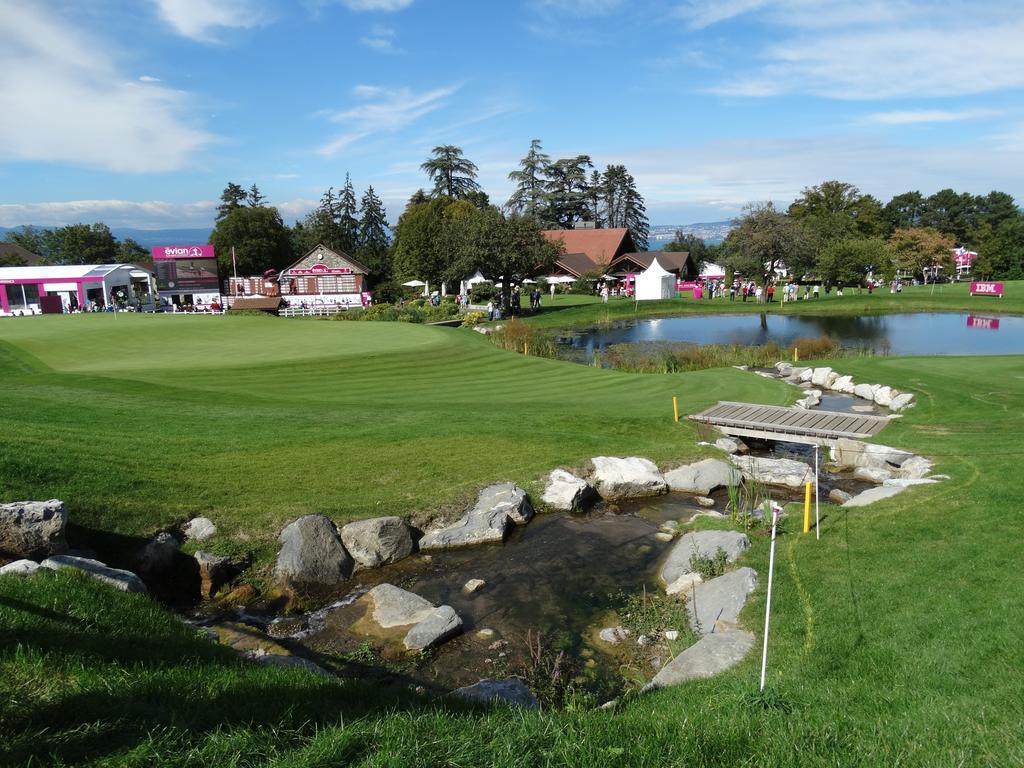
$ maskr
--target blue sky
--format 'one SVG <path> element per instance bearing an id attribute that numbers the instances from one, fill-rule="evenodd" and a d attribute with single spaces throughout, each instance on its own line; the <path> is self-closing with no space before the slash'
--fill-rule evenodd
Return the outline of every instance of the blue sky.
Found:
<path id="1" fill-rule="evenodd" d="M 634 175 L 656 225 L 728 218 L 756 199 L 789 202 L 803 187 L 838 177 L 884 199 L 912 188 L 927 194 L 947 186 L 980 194 L 997 188 L 1024 198 L 1024 1 L 881 0 L 474 0 L 0 0 L 0 226 L 91 221 L 148 228 L 206 226 L 225 182 L 257 183 L 290 222 L 310 209 L 328 185 L 340 186 L 348 170 L 359 192 L 372 183 L 396 219 L 410 193 L 427 184 L 418 167 L 437 143 L 457 143 L 480 168 L 480 181 L 496 203 L 509 196 L 508 174 L 536 136 L 553 157 L 589 153 L 599 167 L 624 162 Z"/>

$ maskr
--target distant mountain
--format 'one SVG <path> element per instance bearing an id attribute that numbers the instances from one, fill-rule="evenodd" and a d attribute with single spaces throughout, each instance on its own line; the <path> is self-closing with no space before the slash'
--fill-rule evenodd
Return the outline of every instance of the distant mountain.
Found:
<path id="1" fill-rule="evenodd" d="M 118 228 L 114 227 L 110 229 L 117 240 L 133 239 L 146 249 L 163 245 L 199 245 L 208 243 L 213 228 L 156 229 Z M 0 227 L 0 239 L 8 232 L 22 227 Z M 37 227 L 44 230 L 48 227 Z"/>
<path id="2" fill-rule="evenodd" d="M 692 234 L 702 239 L 709 244 L 714 244 L 722 242 L 734 226 L 732 220 L 724 220 L 722 221 L 708 222 L 674 225 L 654 225 L 650 227 L 650 234 L 651 248 L 656 249 L 673 240 L 677 231 L 681 231 L 685 234 Z"/>

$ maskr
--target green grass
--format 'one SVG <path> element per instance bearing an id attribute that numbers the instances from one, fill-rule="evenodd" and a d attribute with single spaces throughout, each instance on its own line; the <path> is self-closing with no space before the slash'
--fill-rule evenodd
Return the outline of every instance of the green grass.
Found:
<path id="1" fill-rule="evenodd" d="M 784 305 L 777 301 L 770 305 L 724 299 L 696 300 L 690 298 L 637 302 L 624 298 L 613 298 L 605 305 L 596 298 L 584 296 L 574 297 L 579 303 L 550 306 L 542 304 L 542 313 L 537 316 L 523 318 L 542 327 L 584 326 L 634 318 L 692 314 L 769 312 L 778 314 L 845 315 L 883 314 L 902 312 L 976 312 L 984 314 L 1024 314 L 1024 281 L 1003 282 L 1006 295 L 1001 299 L 986 297 L 971 297 L 968 283 L 905 287 L 901 294 L 890 294 L 888 288 L 876 290 L 869 296 L 866 290 L 846 289 L 843 297 L 822 294 L 818 300 L 789 302 Z"/>
<path id="2" fill-rule="evenodd" d="M 395 691 L 246 666 L 192 634 L 155 604 L 69 574 L 0 578 L 0 764 L 371 766 L 1007 766 L 1024 764 L 1024 602 L 1020 598 L 1020 463 L 1024 455 L 1024 358 L 869 358 L 839 362 L 841 371 L 917 393 L 919 404 L 880 435 L 881 441 L 933 456 L 951 481 L 910 491 L 862 510 L 823 509 L 822 540 L 789 532 L 778 542 L 768 682 L 771 696 L 756 698 L 758 653 L 720 677 L 625 701 L 613 712 L 581 708 L 539 713 L 467 708 Z M 501 459 L 500 477 L 518 467 L 527 476 L 553 455 L 588 456 L 597 445 L 627 445 L 660 458 L 692 448 L 693 433 L 662 423 L 664 396 L 678 388 L 695 405 L 727 392 L 776 403 L 786 395 L 776 384 L 727 370 L 667 377 L 617 374 L 503 353 L 466 334 L 434 329 L 337 323 L 295 324 L 315 336 L 307 344 L 266 320 L 265 363 L 253 369 L 240 364 L 245 352 L 224 344 L 224 370 L 167 371 L 183 336 L 258 333 L 255 318 L 188 328 L 145 318 L 97 333 L 90 346 L 110 352 L 106 371 L 61 370 L 56 356 L 61 332 L 32 325 L 38 320 L 0 325 L 7 342 L 3 376 L 4 478 L 15 489 L 75 488 L 79 514 L 124 530 L 163 515 L 174 514 L 163 495 L 178 485 L 200 492 L 195 476 L 162 477 L 160 467 L 195 467 L 188 457 L 218 458 L 215 444 L 235 455 L 291 466 L 301 441 L 277 437 L 288 412 L 323 399 L 321 415 L 300 428 L 336 423 L 330 409 L 365 407 L 387 422 L 375 448 L 367 425 L 347 457 L 348 462 L 364 461 L 354 448 L 404 460 L 394 476 L 414 472 L 424 485 L 402 491 L 426 508 L 442 484 L 428 475 L 487 474 L 449 433 L 441 440 L 434 432 L 455 418 L 460 438 L 475 442 L 473 420 Z M 761 574 L 758 590 L 744 612 L 745 624 L 761 635 L 768 540 L 751 533 L 755 545 L 744 560 Z M 118 345 L 168 326 L 162 352 L 149 352 L 142 367 L 114 365 Z M 119 439 L 120 426 L 153 411 L 143 427 L 164 429 L 165 443 Z M 209 413 L 212 393 L 214 425 L 230 433 L 220 444 L 187 438 Z M 523 420 L 534 425 L 571 413 L 550 438 L 516 432 Z M 337 468 L 347 442 L 338 436 L 320 467 Z M 251 507 L 250 532 L 279 513 Z M 86 368 L 94 356 L 70 342 L 63 349 Z M 86 476 L 105 464 L 123 469 L 106 481 Z M 242 419 L 277 412 L 273 429 Z M 273 364 L 273 347 L 306 363 Z M 344 356 L 342 348 L 376 350 L 367 360 Z M 392 500 L 395 494 L 371 476 L 358 477 Z M 388 442 L 398 431 L 411 442 L 400 454 Z M 420 402 L 397 406 L 392 398 L 420 391 Z M 103 506 L 122 493 L 121 516 Z M 471 459 L 455 473 L 452 451 Z M 248 504 L 261 495 L 231 486 Z M 408 345 L 392 357 L 382 346 L 390 343 Z M 372 336 L 333 336 L 356 328 Z M 316 498 L 293 482 L 290 493 Z M 91 416 L 65 415 L 72 404 Z M 264 487 L 285 497 L 275 481 Z M 318 345 L 334 351 L 318 358 Z"/>
<path id="3" fill-rule="evenodd" d="M 101 554 L 116 559 L 140 537 L 200 513 L 210 516 L 222 530 L 210 546 L 223 551 L 253 551 L 263 565 L 274 555 L 276 535 L 286 522 L 305 513 L 324 512 L 339 522 L 378 514 L 421 515 L 466 504 L 485 483 L 508 479 L 528 486 L 556 465 L 578 466 L 595 454 L 643 454 L 657 461 L 680 460 L 696 452 L 692 429 L 678 429 L 671 419 L 673 394 L 690 412 L 722 399 L 764 398 L 783 403 L 793 392 L 735 371 L 666 377 L 641 377 L 522 356 L 497 349 L 474 331 L 382 323 L 301 322 L 255 317 L 189 317 L 88 315 L 7 321 L 0 328 L 0 470 L 2 499 L 59 497 L 65 501 L 75 526 L 129 538 L 106 537 L 110 547 Z"/>

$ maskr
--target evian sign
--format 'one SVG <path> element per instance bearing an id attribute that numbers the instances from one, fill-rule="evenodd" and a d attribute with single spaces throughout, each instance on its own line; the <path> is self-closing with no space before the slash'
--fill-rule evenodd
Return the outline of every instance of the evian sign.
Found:
<path id="1" fill-rule="evenodd" d="M 190 246 L 158 246 L 151 249 L 153 260 L 207 259 L 211 259 L 215 258 L 215 250 L 213 245 L 192 245 Z"/>
<path id="2" fill-rule="evenodd" d="M 999 282 L 978 282 L 976 281 L 971 283 L 971 295 L 985 295 L 996 296 L 1001 298 L 1003 294 L 1003 283 Z"/>

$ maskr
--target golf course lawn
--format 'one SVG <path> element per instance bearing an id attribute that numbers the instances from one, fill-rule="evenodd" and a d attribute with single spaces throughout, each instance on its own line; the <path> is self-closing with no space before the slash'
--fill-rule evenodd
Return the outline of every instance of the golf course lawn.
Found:
<path id="1" fill-rule="evenodd" d="M 884 430 L 878 441 L 934 457 L 937 471 L 953 478 L 861 509 L 823 508 L 821 539 L 800 535 L 791 519 L 777 546 L 767 696 L 756 697 L 759 653 L 723 676 L 625 700 L 609 712 L 584 701 L 564 711 L 523 712 L 504 708 L 469 708 L 438 698 L 249 665 L 198 637 L 155 603 L 67 573 L 0 579 L 0 764 L 367 766 L 1004 766 L 1024 764 L 1024 605 L 1020 593 L 1024 356 L 981 358 L 859 358 L 835 363 L 842 373 L 916 393 L 918 405 Z M 271 318 L 80 317 L 23 319 L 0 324 L 0 461 L 4 499 L 56 496 L 67 500 L 72 520 L 83 528 L 137 536 L 203 511 L 225 529 L 213 543 L 268 554 L 279 524 L 305 511 L 326 511 L 338 520 L 378 513 L 403 513 L 465 502 L 479 485 L 499 478 L 530 482 L 554 464 L 574 465 L 597 453 L 647 455 L 663 464 L 695 453 L 693 429 L 672 423 L 670 396 L 678 394 L 688 412 L 720 399 L 787 402 L 794 390 L 732 369 L 666 376 L 622 374 L 501 352 L 472 332 L 375 323 L 304 323 Z M 768 539 L 757 534 L 744 561 L 760 573 L 758 588 L 742 616 L 760 643 L 768 568 Z"/>
<path id="2" fill-rule="evenodd" d="M 611 321 L 648 317 L 693 314 L 728 313 L 756 313 L 822 315 L 856 315 L 889 314 L 901 312 L 960 312 L 1024 314 L 1024 281 L 1006 281 L 1004 298 L 970 296 L 970 282 L 929 286 L 906 286 L 900 294 L 891 294 L 886 286 L 869 295 L 867 291 L 847 288 L 842 297 L 822 292 L 819 299 L 782 303 L 778 299 L 770 305 L 757 303 L 752 299 L 746 302 L 725 298 L 695 300 L 688 295 L 681 299 L 635 302 L 626 298 L 613 298 L 605 305 L 597 296 L 557 295 L 553 304 L 548 296 L 543 301 L 541 315 L 523 318 L 539 327 L 553 328 L 594 325 Z"/>
<path id="3" fill-rule="evenodd" d="M 253 317 L 98 315 L 14 319 L 0 326 L 0 435 L 0 465 L 6 498 L 60 498 L 66 502 L 74 526 L 136 538 L 199 514 L 211 516 L 222 532 L 206 545 L 221 552 L 252 551 L 263 565 L 273 559 L 279 529 L 299 515 L 322 511 L 338 521 L 380 515 L 420 516 L 461 510 L 484 484 L 509 479 L 532 489 L 556 465 L 578 466 L 594 455 L 645 455 L 658 462 L 679 462 L 698 453 L 691 425 L 672 422 L 672 395 L 691 413 L 721 399 L 785 402 L 793 397 L 791 388 L 734 370 L 665 377 L 637 376 L 522 356 L 496 349 L 476 332 L 393 323 L 346 323 Z M 110 540 L 112 546 L 131 549 L 139 542 Z M 121 561 L 121 553 L 100 546 L 102 555 Z"/>

